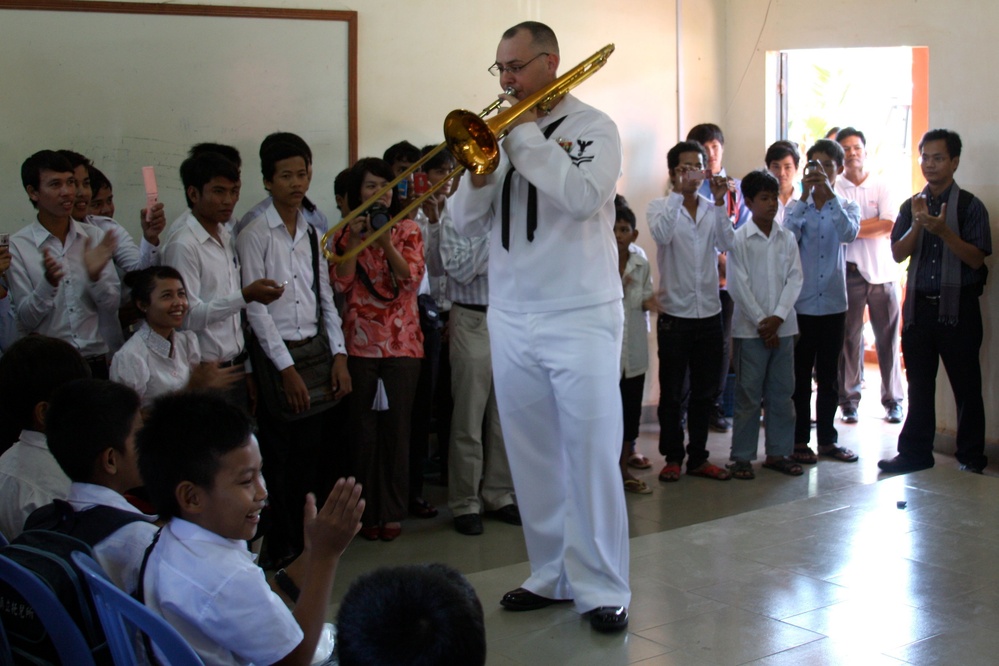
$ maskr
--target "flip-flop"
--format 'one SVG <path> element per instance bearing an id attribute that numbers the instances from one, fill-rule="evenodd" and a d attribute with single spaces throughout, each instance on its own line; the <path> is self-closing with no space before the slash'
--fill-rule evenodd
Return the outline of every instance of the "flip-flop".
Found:
<path id="1" fill-rule="evenodd" d="M 652 463 L 648 458 L 641 454 L 634 451 L 629 457 L 627 462 L 628 466 L 638 469 L 648 469 L 652 467 Z"/>
<path id="2" fill-rule="evenodd" d="M 650 494 L 653 492 L 644 481 L 637 479 L 626 479 L 624 482 L 624 491 L 639 494 Z"/>
<path id="3" fill-rule="evenodd" d="M 859 460 L 859 456 L 854 452 L 844 447 L 840 447 L 835 445 L 818 446 L 818 455 L 825 457 L 830 457 L 843 462 L 855 462 Z"/>
<path id="4" fill-rule="evenodd" d="M 739 480 L 751 480 L 755 479 L 755 474 L 752 465 L 749 461 L 734 461 L 725 466 L 730 471 L 732 478 Z"/>
<path id="5" fill-rule="evenodd" d="M 789 457 L 796 463 L 809 465 L 818 463 L 818 459 L 815 452 L 811 448 L 806 445 L 801 447 L 797 446 L 795 447 L 791 456 Z"/>
<path id="6" fill-rule="evenodd" d="M 762 467 L 783 473 L 790 476 L 799 476 L 803 474 L 803 467 L 791 458 L 780 458 L 772 462 L 763 462 Z"/>
<path id="7" fill-rule="evenodd" d="M 681 467 L 679 463 L 667 463 L 663 469 L 660 472 L 658 476 L 659 480 L 663 482 L 676 482 L 679 480 L 681 473 Z"/>
<path id="8" fill-rule="evenodd" d="M 700 466 L 692 470 L 688 466 L 687 475 L 712 479 L 722 481 L 731 480 L 731 474 L 725 469 L 704 461 Z"/>

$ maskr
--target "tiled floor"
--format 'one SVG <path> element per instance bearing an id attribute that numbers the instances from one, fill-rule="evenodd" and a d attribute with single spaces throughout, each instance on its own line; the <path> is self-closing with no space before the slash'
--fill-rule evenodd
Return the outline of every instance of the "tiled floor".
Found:
<path id="1" fill-rule="evenodd" d="M 825 459 L 796 479 L 758 468 L 756 480 L 720 482 L 688 477 L 669 485 L 656 481 L 657 467 L 640 475 L 655 488 L 652 495 L 627 495 L 630 521 L 632 606 L 629 631 L 620 635 L 597 635 L 572 609 L 560 606 L 527 613 L 504 612 L 497 603 L 502 593 L 519 585 L 529 573 L 521 530 L 487 519 L 485 535 L 467 538 L 454 532 L 446 509 L 433 521 L 406 521 L 402 538 L 389 544 L 354 541 L 338 571 L 337 600 L 355 575 L 380 565 L 443 560 L 466 573 L 485 605 L 490 666 L 521 664 L 644 664 L 650 666 L 717 664 L 945 664 L 999 664 L 999 506 L 999 481 L 992 466 L 985 477 L 959 471 L 953 458 L 938 455 L 936 468 L 913 474 L 879 479 L 876 460 L 894 453 L 899 426 L 887 424 L 870 391 L 857 425 L 837 424 L 841 442 L 862 455 L 854 465 Z M 726 460 L 730 437 L 713 433 L 708 443 L 715 462 Z M 638 448 L 655 459 L 657 434 L 643 433 Z M 428 486 L 428 499 L 446 506 L 445 489 Z"/>

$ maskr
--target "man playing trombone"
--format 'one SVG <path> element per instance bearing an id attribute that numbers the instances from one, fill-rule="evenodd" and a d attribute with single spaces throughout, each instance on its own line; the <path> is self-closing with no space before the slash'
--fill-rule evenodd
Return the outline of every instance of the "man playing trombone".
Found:
<path id="1" fill-rule="evenodd" d="M 613 231 L 615 187 L 622 161 L 619 133 L 611 118 L 558 88 L 559 51 L 556 35 L 544 23 L 524 22 L 503 33 L 491 72 L 499 77 L 505 101 L 524 104 L 503 140 L 500 167 L 484 177 L 470 174 L 453 199 L 455 227 L 466 236 L 490 233 L 488 326 L 490 331 L 496 395 L 531 565 L 531 575 L 522 587 L 506 594 L 500 603 L 509 610 L 532 610 L 571 600 L 598 631 L 618 631 L 627 627 L 629 545 L 627 516 L 617 463 L 623 426 L 618 384 L 623 321 L 622 290 Z"/>

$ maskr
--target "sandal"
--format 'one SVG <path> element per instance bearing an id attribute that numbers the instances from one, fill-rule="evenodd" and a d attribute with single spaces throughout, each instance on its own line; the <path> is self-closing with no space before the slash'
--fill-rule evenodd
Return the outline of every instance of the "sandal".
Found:
<path id="1" fill-rule="evenodd" d="M 708 462 L 704 462 L 696 468 L 690 469 L 688 464 L 687 475 L 712 479 L 722 481 L 731 479 L 731 474 L 726 470 Z"/>
<path id="2" fill-rule="evenodd" d="M 743 480 L 753 480 L 755 476 L 752 465 L 749 461 L 740 461 L 736 460 L 725 466 L 730 471 L 732 478 Z"/>
<path id="3" fill-rule="evenodd" d="M 675 482 L 680 479 L 681 471 L 681 467 L 679 463 L 667 463 L 663 469 L 660 472 L 658 476 L 659 480 L 663 482 Z"/>
<path id="4" fill-rule="evenodd" d="M 643 480 L 635 479 L 626 479 L 624 482 L 624 491 L 639 494 L 651 494 L 652 490 Z"/>
<path id="5" fill-rule="evenodd" d="M 810 465 L 819 462 L 815 452 L 808 445 L 796 445 L 790 458 L 792 460 L 797 463 Z"/>
<path id="6" fill-rule="evenodd" d="M 825 457 L 830 457 L 843 462 L 854 462 L 858 461 L 859 457 L 856 453 L 844 447 L 841 447 L 834 445 L 818 446 L 818 454 Z"/>
<path id="7" fill-rule="evenodd" d="M 783 473 L 790 476 L 799 476 L 803 474 L 803 467 L 790 457 L 782 457 L 770 462 L 763 462 L 762 467 Z"/>
<path id="8" fill-rule="evenodd" d="M 436 517 L 439 513 L 437 509 L 424 499 L 420 497 L 418 497 L 411 500 L 408 508 L 409 514 L 415 517 L 423 519 L 428 519 Z"/>
<path id="9" fill-rule="evenodd" d="M 648 458 L 641 454 L 636 452 L 632 452 L 627 461 L 628 466 L 638 469 L 647 469 L 652 467 L 652 463 Z"/>

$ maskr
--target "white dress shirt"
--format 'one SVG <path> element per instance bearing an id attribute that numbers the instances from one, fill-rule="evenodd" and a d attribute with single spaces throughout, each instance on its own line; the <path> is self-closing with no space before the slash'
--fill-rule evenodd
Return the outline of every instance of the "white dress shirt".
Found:
<path id="1" fill-rule="evenodd" d="M 269 196 L 259 202 L 234 224 L 229 224 L 231 232 L 234 237 L 238 237 L 239 233 L 251 222 L 261 215 L 272 202 L 272 197 Z M 304 216 L 306 221 L 317 230 L 320 236 L 324 235 L 329 227 L 328 217 L 317 208 L 311 212 L 302 207 L 301 211 Z"/>
<path id="2" fill-rule="evenodd" d="M 622 280 L 624 295 L 623 305 L 624 309 L 624 323 L 621 367 L 623 378 L 633 378 L 646 372 L 649 364 L 648 341 L 648 321 L 647 314 L 642 304 L 654 294 L 648 259 L 632 248 L 636 245 L 630 244 L 629 255 Z"/>
<path id="3" fill-rule="evenodd" d="M 230 361 L 244 350 L 244 342 L 240 312 L 246 305 L 241 292 L 239 263 L 229 233 L 223 225 L 219 229 L 220 242 L 211 236 L 189 210 L 178 219 L 176 232 L 163 249 L 163 264 L 174 267 L 183 277 L 190 307 L 185 322 L 185 328 L 197 334 L 203 361 L 218 362 Z"/>
<path id="4" fill-rule="evenodd" d="M 9 540 L 16 538 L 23 530 L 25 520 L 36 509 L 58 499 L 65 499 L 69 491 L 70 481 L 48 449 L 44 433 L 30 430 L 22 430 L 18 441 L 0 457 L 0 531 Z"/>
<path id="5" fill-rule="evenodd" d="M 727 269 L 729 291 L 734 303 L 732 334 L 733 338 L 759 338 L 758 325 L 765 317 L 776 316 L 784 320 L 777 332 L 779 337 L 791 336 L 799 332 L 794 307 L 803 282 L 799 250 L 794 234 L 774 221 L 768 238 L 751 218 L 748 223 L 735 232 L 734 244 L 729 253 Z"/>
<path id="6" fill-rule="evenodd" d="M 237 238 L 237 249 L 241 262 L 243 281 L 248 284 L 258 279 L 268 278 L 287 285 L 282 296 L 268 305 L 254 302 L 247 306 L 248 319 L 265 352 L 279 371 L 294 364 L 284 341 L 302 341 L 318 334 L 316 298 L 313 285 L 314 275 L 312 259 L 314 249 L 318 253 L 318 233 L 314 247 L 310 238 L 309 227 L 300 209 L 298 212 L 294 239 L 290 234 L 275 207 L 271 205 L 264 210 L 263 214 L 246 225 Z M 333 354 L 346 354 L 341 320 L 334 305 L 326 260 L 319 254 L 318 284 L 323 321 Z"/>
<path id="7" fill-rule="evenodd" d="M 444 268 L 440 251 L 443 217 L 443 212 L 437 223 L 431 224 L 428 218 L 420 206 L 416 211 L 412 219 L 417 222 L 423 236 L 424 248 L 424 256 L 426 269 L 423 280 L 427 283 L 428 291 L 424 292 L 422 288 L 418 293 L 429 293 L 434 299 L 441 311 L 450 311 L 451 302 L 447 295 L 447 288 L 448 276 Z M 445 202 L 444 210 L 446 210 L 449 200 Z"/>
<path id="8" fill-rule="evenodd" d="M 110 379 L 130 387 L 138 393 L 144 406 L 148 406 L 156 398 L 163 394 L 181 390 L 188 384 L 193 366 L 201 362 L 200 348 L 196 335 L 189 331 L 173 331 L 172 342 L 155 333 L 144 321 L 138 330 L 114 356 L 110 369 Z"/>
<path id="9" fill-rule="evenodd" d="M 288 655 L 305 637 L 292 613 L 268 585 L 263 571 L 255 562 L 244 541 L 227 539 L 190 522 L 174 517 L 164 528 L 150 556 L 144 578 L 145 604 L 172 625 L 199 655 L 205 664 L 220 665 L 273 664 Z"/>
<path id="10" fill-rule="evenodd" d="M 35 332 L 71 343 L 86 357 L 106 354 L 110 349 L 99 331 L 99 311 L 117 312 L 120 298 L 120 284 L 112 262 L 108 262 L 95 282 L 90 280 L 84 264 L 84 252 L 87 239 L 92 247 L 100 242 L 105 233 L 98 228 L 71 220 L 66 240 L 62 243 L 36 220 L 10 237 L 12 261 L 8 274 L 12 299 L 15 305 L 19 332 L 23 335 Z M 61 265 L 64 276 L 57 286 L 52 286 L 44 276 L 43 253 L 46 248 Z"/>
<path id="11" fill-rule="evenodd" d="M 447 290 L 448 299 L 452 302 L 474 305 L 488 305 L 489 299 L 488 269 L 490 244 L 489 233 L 472 238 L 461 235 L 456 229 L 448 207 L 446 207 L 440 222 L 440 255 L 444 269 L 448 273 Z"/>
<path id="12" fill-rule="evenodd" d="M 125 497 L 108 487 L 86 483 L 73 482 L 70 486 L 67 499 L 74 511 L 81 512 L 96 506 L 106 506 L 142 516 L 143 520 L 126 524 L 93 546 L 94 557 L 108 575 L 114 584 L 128 594 L 133 595 L 138 586 L 138 577 L 145 551 L 158 529 L 154 522 L 158 516 L 145 514 L 129 503 Z"/>
<path id="13" fill-rule="evenodd" d="M 883 284 L 897 281 L 899 277 L 899 265 L 894 260 L 891 250 L 890 232 L 878 238 L 857 238 L 845 247 L 845 261 L 856 264 L 858 270 L 866 281 L 871 284 Z M 878 218 L 894 222 L 899 208 L 893 205 L 892 198 L 888 183 L 871 172 L 860 185 L 855 184 L 843 175 L 838 177 L 834 186 L 836 194 L 850 201 L 856 202 L 860 207 L 862 221 L 867 219 Z"/>
<path id="14" fill-rule="evenodd" d="M 663 312 L 675 317 L 689 319 L 702 319 L 717 315 L 721 310 L 718 286 L 718 252 L 728 252 L 734 237 L 734 228 L 727 215 L 726 205 L 718 206 L 698 195 L 695 220 L 683 205 L 684 196 L 674 191 L 667 197 L 654 199 L 648 206 L 647 219 L 652 235 L 657 244 L 657 257 L 660 274 L 659 304 Z"/>

